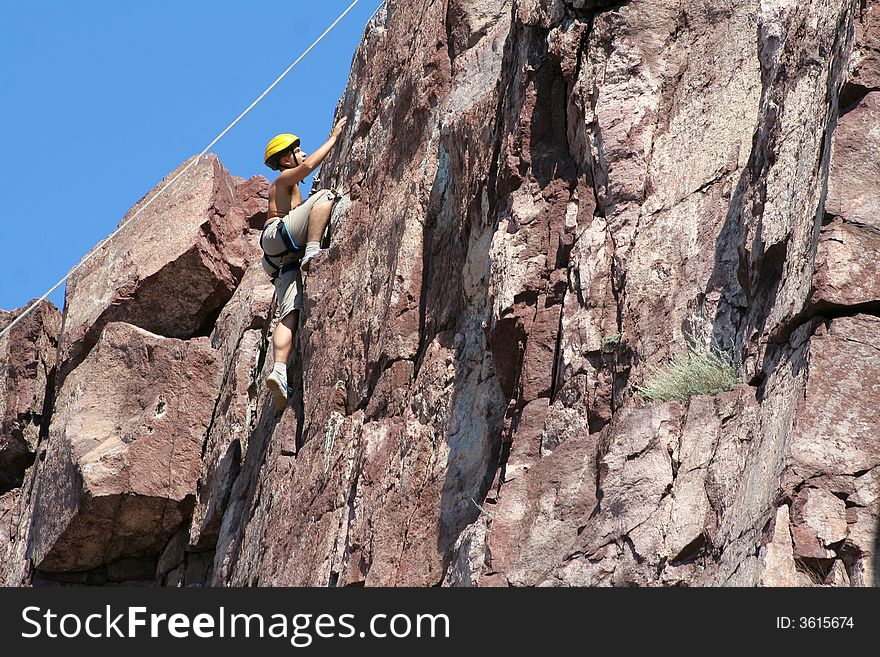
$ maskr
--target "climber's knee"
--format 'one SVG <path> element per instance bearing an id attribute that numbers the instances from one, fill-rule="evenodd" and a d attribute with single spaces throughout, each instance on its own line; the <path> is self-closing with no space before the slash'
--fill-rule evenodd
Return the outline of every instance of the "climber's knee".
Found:
<path id="1" fill-rule="evenodd" d="M 331 190 L 326 189 L 321 191 L 321 197 L 318 202 L 319 205 L 329 205 L 331 206 L 337 202 L 341 196 Z"/>
<path id="2" fill-rule="evenodd" d="M 321 201 L 317 203 L 313 206 L 313 211 L 324 212 L 331 212 L 334 202 L 335 201 L 329 200 L 325 201 Z"/>

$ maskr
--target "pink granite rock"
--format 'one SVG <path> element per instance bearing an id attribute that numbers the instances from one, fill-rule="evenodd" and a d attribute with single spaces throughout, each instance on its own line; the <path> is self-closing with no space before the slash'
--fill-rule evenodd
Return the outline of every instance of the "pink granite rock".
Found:
<path id="1" fill-rule="evenodd" d="M 0 341 L 0 492 L 20 486 L 26 469 L 32 464 L 42 425 L 48 421 L 55 367 L 57 345 L 61 324 L 61 315 L 53 305 L 42 301 L 38 307 L 13 327 Z M 6 312 L 0 310 L 0 331 L 12 323 L 20 311 Z"/>
<path id="2" fill-rule="evenodd" d="M 854 11 L 847 2 L 711 7 L 694 1 L 675 6 L 647 0 L 619 5 L 520 0 L 498 13 L 483 2 L 461 0 L 442 7 L 399 2 L 378 12 L 354 58 L 349 87 L 338 108 L 353 128 L 324 165 L 323 180 L 351 184 L 351 194 L 334 209 L 330 246 L 306 281 L 306 307 L 296 345 L 302 364 L 303 411 L 258 421 L 221 530 L 214 576 L 217 584 L 756 584 L 768 566 L 758 558 L 779 505 L 789 437 L 806 380 L 805 361 L 812 325 L 806 321 L 839 90 L 846 80 Z M 719 342 L 745 356 L 742 376 L 757 386 L 661 409 L 645 409 L 630 388 L 654 366 L 685 350 L 687 336 Z M 293 461 L 282 445 L 295 430 L 303 444 Z"/>
<path id="3" fill-rule="evenodd" d="M 854 48 L 850 64 L 851 70 L 851 82 L 862 87 L 876 89 L 880 88 L 880 5 L 874 0 L 867 0 L 860 3 L 859 11 L 855 26 Z"/>
<path id="4" fill-rule="evenodd" d="M 27 562 L 25 555 L 27 546 L 27 531 L 22 522 L 23 508 L 21 487 L 0 495 L 0 586 L 20 586 L 28 583 Z"/>
<path id="5" fill-rule="evenodd" d="M 782 505 L 777 509 L 770 540 L 763 548 L 761 552 L 762 570 L 760 585 L 775 587 L 798 586 L 808 583 L 799 575 L 793 554 L 793 546 L 790 523 L 790 514 L 788 505 Z"/>
<path id="6" fill-rule="evenodd" d="M 875 155 L 880 145 L 880 92 L 872 92 L 863 97 L 853 109 L 840 118 L 833 136 L 831 167 L 828 183 L 828 194 L 825 204 L 826 213 L 844 218 L 848 221 L 873 228 L 875 232 L 880 229 L 880 194 L 877 190 L 876 182 L 880 173 L 880 163 Z"/>
<path id="7" fill-rule="evenodd" d="M 819 475 L 852 475 L 870 470 L 880 463 L 880 446 L 875 439 L 880 431 L 880 417 L 874 411 L 880 404 L 880 383 L 876 377 L 880 369 L 880 318 L 864 315 L 833 319 L 828 329 L 820 330 L 810 343 L 810 378 L 798 410 L 797 423 L 793 431 L 791 472 L 801 480 L 806 481 Z"/>
<path id="8" fill-rule="evenodd" d="M 262 382 L 271 366 L 269 288 L 253 268 L 227 303 L 254 253 L 239 249 L 262 219 L 265 181 L 229 182 L 214 159 L 199 164 L 180 198 L 167 201 L 191 232 L 171 232 L 160 213 L 147 222 L 168 246 L 134 256 L 104 252 L 69 303 L 68 377 L 59 392 L 67 407 L 90 394 L 91 360 L 108 357 L 103 342 L 86 357 L 105 323 L 115 318 L 176 337 L 213 336 L 216 404 L 199 414 L 204 454 L 187 462 L 188 491 L 163 497 L 168 522 L 158 528 L 151 510 L 132 523 L 130 549 L 91 532 L 109 516 L 63 486 L 81 466 L 69 447 L 78 420 L 58 407 L 43 467 L 34 469 L 41 499 L 69 510 L 53 514 L 70 528 L 54 527 L 21 489 L 15 551 L 28 527 L 40 578 L 99 583 L 144 575 L 149 564 L 164 585 L 448 585 L 452 586 L 721 585 L 864 585 L 877 582 L 873 569 L 880 486 L 875 450 L 877 386 L 873 205 L 876 4 L 837 0 L 762 3 L 557 0 L 451 0 L 446 3 L 389 0 L 368 25 L 337 112 L 350 126 L 322 166 L 321 185 L 351 189 L 333 210 L 328 249 L 317 256 L 305 281 L 305 300 L 289 370 L 295 398 L 278 412 Z M 718 394 L 650 405 L 636 392 L 656 368 L 686 352 L 688 339 L 725 348 L 739 364 L 740 385 Z M 139 389 L 147 419 L 161 386 Z M 142 348 L 128 343 L 112 353 L 138 364 Z M 189 282 L 185 295 L 174 297 L 170 274 Z M 14 579 L 27 580 L 27 568 L 17 556 Z M 108 481 L 128 471 L 115 460 Z M 185 351 L 202 354 L 199 337 Z M 130 496 L 144 506 L 155 496 Z M 151 543 L 137 532 L 150 526 Z"/>
<path id="9" fill-rule="evenodd" d="M 232 295 L 246 268 L 259 254 L 251 218 L 265 212 L 265 183 L 237 179 L 228 173 L 214 154 L 203 156 L 165 193 L 138 215 L 134 216 L 185 164 L 170 174 L 125 216 L 132 221 L 111 241 L 101 247 L 68 281 L 64 324 L 60 353 L 63 376 L 86 355 L 107 322 L 123 321 L 167 337 L 186 338 L 210 333 L 219 311 Z"/>
<path id="10" fill-rule="evenodd" d="M 823 227 L 820 235 L 813 284 L 814 288 L 811 298 L 811 305 L 819 312 L 834 312 L 842 307 L 854 306 L 869 307 L 880 307 L 880 263 L 876 256 L 880 247 L 880 231 L 836 218 L 833 222 Z"/>
<path id="11" fill-rule="evenodd" d="M 123 557 L 154 556 L 190 513 L 195 497 L 201 454 L 222 376 L 218 357 L 205 337 L 186 341 L 161 337 L 125 323 L 108 323 L 90 355 L 68 376 L 59 392 L 34 506 L 30 556 L 38 570 L 50 572 L 88 570 Z"/>
<path id="12" fill-rule="evenodd" d="M 858 315 L 831 320 L 827 328 L 823 325 L 810 342 L 809 357 L 809 378 L 803 398 L 798 405 L 797 420 L 792 433 L 790 461 L 782 484 L 793 491 L 805 484 L 809 487 L 798 493 L 792 519 L 796 551 L 808 558 L 829 560 L 839 557 L 843 559 L 850 581 L 856 585 L 871 585 L 875 577 L 873 563 L 877 522 L 880 517 L 880 489 L 878 485 L 880 450 L 875 437 L 880 433 L 880 420 L 876 412 L 880 399 L 880 349 L 880 319 L 873 316 Z"/>
<path id="13" fill-rule="evenodd" d="M 190 530 L 189 541 L 192 546 L 204 549 L 214 548 L 233 483 L 239 472 L 242 454 L 246 451 L 248 439 L 256 419 L 254 414 L 257 406 L 256 391 L 262 388 L 264 381 L 258 380 L 261 362 L 266 359 L 267 348 L 265 332 L 269 325 L 269 314 L 273 299 L 274 287 L 258 262 L 247 270 L 238 288 L 221 313 L 211 338 L 212 343 L 217 347 L 223 373 L 223 382 L 202 456 L 197 499 Z"/>

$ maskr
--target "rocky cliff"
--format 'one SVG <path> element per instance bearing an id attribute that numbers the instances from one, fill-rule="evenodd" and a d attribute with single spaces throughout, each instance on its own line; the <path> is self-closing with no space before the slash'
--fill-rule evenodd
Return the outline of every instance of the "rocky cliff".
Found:
<path id="1" fill-rule="evenodd" d="M 880 5 L 875 0 L 607 1 L 593 0 L 388 0 L 364 31 L 337 114 L 350 117 L 350 129 L 322 168 L 323 184 L 351 188 L 334 210 L 328 245 L 308 275 L 290 375 L 295 396 L 279 413 L 262 383 L 271 366 L 272 286 L 259 267 L 256 236 L 266 214 L 267 182 L 231 177 L 214 155 L 201 158 L 175 189 L 136 218 L 137 226 L 101 249 L 69 283 L 63 318 L 47 305 L 4 340 L 0 410 L 0 581 L 10 584 L 149 582 L 165 585 L 464 586 L 655 585 L 874 585 L 880 508 L 880 191 Z M 687 353 L 689 343 L 710 344 L 733 357 L 739 382 L 729 391 L 655 404 L 637 391 L 659 367 Z"/>

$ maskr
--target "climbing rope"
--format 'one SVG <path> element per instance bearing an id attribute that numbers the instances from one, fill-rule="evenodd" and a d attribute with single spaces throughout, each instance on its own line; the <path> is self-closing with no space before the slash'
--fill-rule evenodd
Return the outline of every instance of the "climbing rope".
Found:
<path id="1" fill-rule="evenodd" d="M 106 238 L 97 244 L 90 252 L 47 292 L 29 305 L 6 327 L 0 333 L 0 340 L 20 321 L 26 316 L 38 305 L 45 300 L 63 284 L 97 252 L 124 229 L 127 225 L 149 206 L 180 178 L 268 94 L 361 0 L 354 0 L 348 7 L 273 83 L 195 157 L 171 180 L 130 217 Z M 377 14 L 377 8 L 370 20 Z"/>

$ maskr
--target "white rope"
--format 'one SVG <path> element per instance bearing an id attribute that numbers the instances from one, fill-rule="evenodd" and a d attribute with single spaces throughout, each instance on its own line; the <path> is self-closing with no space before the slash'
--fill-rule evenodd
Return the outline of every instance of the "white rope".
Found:
<path id="1" fill-rule="evenodd" d="M 29 305 L 6 327 L 0 333 L 0 340 L 20 321 L 63 284 L 97 252 L 120 232 L 126 226 L 181 177 L 267 95 L 361 0 L 354 0 L 342 14 L 246 109 L 181 170 L 177 175 L 162 188 L 128 219 L 121 223 L 119 227 L 105 239 L 98 243 L 90 252 L 47 292 Z"/>

